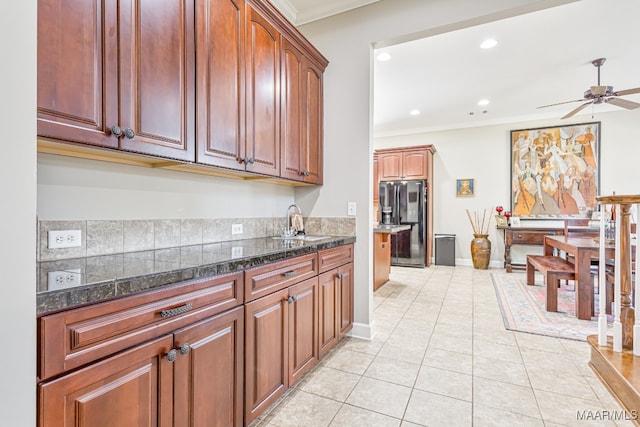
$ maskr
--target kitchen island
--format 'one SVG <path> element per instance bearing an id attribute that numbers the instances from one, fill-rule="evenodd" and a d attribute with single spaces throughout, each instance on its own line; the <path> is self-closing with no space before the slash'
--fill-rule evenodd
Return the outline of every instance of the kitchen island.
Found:
<path id="1" fill-rule="evenodd" d="M 391 242 L 390 235 L 410 229 L 411 225 L 390 225 L 378 224 L 373 227 L 374 239 L 373 288 L 374 292 L 389 280 L 391 261 Z"/>

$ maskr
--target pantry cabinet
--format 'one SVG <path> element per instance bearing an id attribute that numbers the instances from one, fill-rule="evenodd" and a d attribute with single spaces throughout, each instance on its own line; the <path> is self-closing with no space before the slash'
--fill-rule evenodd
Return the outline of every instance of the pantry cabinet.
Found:
<path id="1" fill-rule="evenodd" d="M 126 151 L 184 160 L 193 160 L 195 147 L 195 91 L 194 0 L 145 2 L 132 0 L 118 2 L 87 0 L 38 0 L 38 136 L 68 142 L 114 148 Z"/>

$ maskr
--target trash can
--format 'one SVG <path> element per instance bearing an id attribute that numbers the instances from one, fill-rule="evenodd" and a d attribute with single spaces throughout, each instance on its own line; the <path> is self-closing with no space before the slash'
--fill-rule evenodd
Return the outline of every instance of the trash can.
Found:
<path id="1" fill-rule="evenodd" d="M 455 234 L 435 234 L 435 265 L 455 266 Z"/>

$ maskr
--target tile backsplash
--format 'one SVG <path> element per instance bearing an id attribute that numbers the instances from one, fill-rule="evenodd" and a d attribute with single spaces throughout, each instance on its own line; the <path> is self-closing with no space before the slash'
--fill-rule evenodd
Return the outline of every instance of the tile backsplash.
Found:
<path id="1" fill-rule="evenodd" d="M 91 256 L 104 255 L 227 241 L 274 236 L 279 235 L 285 224 L 285 218 L 245 218 L 241 219 L 227 218 L 205 219 L 109 220 L 58 220 L 54 221 L 42 220 L 38 222 L 38 234 L 37 257 L 39 261 L 47 261 Z M 352 217 L 311 217 L 305 219 L 305 230 L 307 234 L 354 236 L 356 228 L 356 220 Z M 79 247 L 56 249 L 48 249 L 48 234 L 49 230 L 81 230 L 82 239 Z M 231 224 L 243 224 L 243 234 L 231 234 Z"/>

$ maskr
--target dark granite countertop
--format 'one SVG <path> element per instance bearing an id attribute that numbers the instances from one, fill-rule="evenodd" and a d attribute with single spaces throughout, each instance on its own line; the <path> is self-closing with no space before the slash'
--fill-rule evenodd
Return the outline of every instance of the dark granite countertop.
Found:
<path id="1" fill-rule="evenodd" d="M 374 226 L 373 231 L 374 233 L 378 233 L 395 234 L 401 231 L 407 230 L 411 229 L 411 225 L 392 225 L 380 224 L 376 226 Z"/>
<path id="2" fill-rule="evenodd" d="M 186 280 L 211 277 L 264 264 L 355 242 L 355 236 L 328 236 L 324 239 L 309 241 L 275 239 L 271 237 L 241 240 L 108 255 L 39 262 L 37 264 L 37 314 L 42 315 L 64 310 L 175 284 Z"/>

